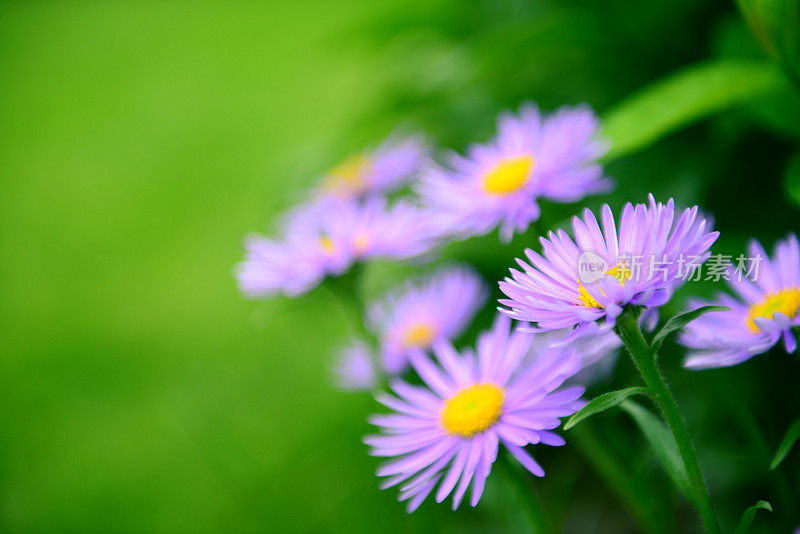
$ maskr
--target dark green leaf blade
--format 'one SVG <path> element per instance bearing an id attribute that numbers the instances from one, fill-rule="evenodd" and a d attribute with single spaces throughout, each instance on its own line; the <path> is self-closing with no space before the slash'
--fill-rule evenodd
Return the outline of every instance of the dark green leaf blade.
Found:
<path id="1" fill-rule="evenodd" d="M 647 409 L 632 401 L 628 400 L 622 403 L 620 407 L 626 411 L 632 418 L 652 448 L 667 474 L 681 491 L 693 502 L 695 501 L 693 491 L 684 465 L 681 459 L 675 440 L 664 422 Z"/>
<path id="2" fill-rule="evenodd" d="M 610 161 L 628 153 L 647 147 L 665 135 L 734 105 L 752 101 L 787 85 L 785 78 L 775 66 L 766 62 L 718 60 L 690 66 L 664 78 L 625 99 L 604 116 L 605 127 L 604 135 L 611 143 L 611 149 L 604 159 Z"/>
<path id="3" fill-rule="evenodd" d="M 602 412 L 618 405 L 631 396 L 639 394 L 649 394 L 650 390 L 645 387 L 632 387 L 624 389 L 610 392 L 600 395 L 592 400 L 578 412 L 572 415 L 564 426 L 564 430 L 568 430 L 581 421 L 595 414 Z"/>
<path id="4" fill-rule="evenodd" d="M 790 199 L 798 206 L 800 206 L 800 153 L 796 153 L 790 160 L 785 171 L 785 187 Z"/>
<path id="5" fill-rule="evenodd" d="M 738 0 L 737 2 L 746 21 L 752 32 L 761 44 L 765 51 L 779 63 L 793 79 L 800 80 L 800 18 L 798 14 L 800 4 L 799 0 Z"/>
<path id="6" fill-rule="evenodd" d="M 790 426 L 779 446 L 770 466 L 770 469 L 774 469 L 784 460 L 800 437 L 800 419 L 796 419 Z"/>
<path id="7" fill-rule="evenodd" d="M 669 319 L 665 325 L 656 333 L 651 344 L 651 348 L 654 354 L 658 351 L 666 338 L 672 333 L 682 328 L 694 320 L 706 313 L 717 311 L 726 311 L 730 309 L 722 306 L 704 306 L 694 310 L 677 315 Z"/>
<path id="8" fill-rule="evenodd" d="M 772 512 L 773 510 L 771 504 L 766 501 L 760 500 L 754 505 L 746 509 L 735 531 L 735 534 L 745 534 L 748 532 L 757 511 L 760 509 L 766 510 Z"/>

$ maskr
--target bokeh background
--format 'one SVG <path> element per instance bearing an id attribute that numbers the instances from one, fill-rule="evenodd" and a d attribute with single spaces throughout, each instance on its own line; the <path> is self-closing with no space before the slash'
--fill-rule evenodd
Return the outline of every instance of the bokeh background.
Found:
<path id="1" fill-rule="evenodd" d="M 336 532 L 521 531 L 528 528 L 519 493 L 493 476 L 479 509 L 455 512 L 430 502 L 408 517 L 392 491 L 380 491 L 361 436 L 368 431 L 364 416 L 376 407 L 370 397 L 340 393 L 330 387 L 329 355 L 354 329 L 353 320 L 339 304 L 319 292 L 299 300 L 248 301 L 237 293 L 231 267 L 242 257 L 241 237 L 250 230 L 268 231 L 274 214 L 301 199 L 320 172 L 397 128 L 422 129 L 440 146 L 457 148 L 490 135 L 496 113 L 532 99 L 546 109 L 587 101 L 604 117 L 628 97 L 695 62 L 741 61 L 773 67 L 782 81 L 765 91 L 677 121 L 669 134 L 644 141 L 607 167 L 618 183 L 615 193 L 587 203 L 641 201 L 647 192 L 703 206 L 724 234 L 715 250 L 737 255 L 750 235 L 769 243 L 800 226 L 800 94 L 791 81 L 796 19 L 777 17 L 780 39 L 756 39 L 734 2 L 706 0 L 595 1 L 442 0 L 341 1 L 335 2 L 1 2 L 0 12 L 0 530 L 12 532 L 240 532 Z M 756 499 L 770 499 L 776 512 L 757 516 L 756 531 L 787 532 L 799 523 L 800 455 L 790 456 L 777 474 L 765 470 L 772 452 L 800 406 L 799 361 L 778 351 L 733 369 L 693 374 L 680 370 L 678 349 L 670 345 L 662 361 L 690 423 L 725 530 Z M 556 532 L 636 532 L 644 524 L 631 509 L 646 510 L 667 531 L 697 529 L 693 513 L 673 489 L 625 415 L 607 414 L 587 423 L 617 457 L 597 462 L 589 437 L 570 430 L 566 448 L 538 453 L 549 475 L 532 485 Z M 492 283 L 501 277 L 522 244 L 500 247 L 492 239 L 468 242 L 450 254 L 473 260 Z M 704 106 L 689 89 L 625 126 L 635 133 L 671 106 Z M 544 222 L 558 225 L 581 206 L 544 206 Z M 612 375 L 615 384 L 637 383 L 630 364 L 622 357 Z M 369 282 L 375 292 L 397 280 L 397 271 L 377 269 Z M 610 491 L 602 476 L 621 459 L 625 470 Z M 759 85 L 762 70 L 755 69 L 742 83 Z M 711 284 L 697 284 L 690 292 L 708 293 Z"/>

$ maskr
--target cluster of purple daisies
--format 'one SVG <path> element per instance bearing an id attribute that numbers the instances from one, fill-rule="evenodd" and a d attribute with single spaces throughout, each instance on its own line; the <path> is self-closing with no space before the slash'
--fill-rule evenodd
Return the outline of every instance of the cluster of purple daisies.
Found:
<path id="1" fill-rule="evenodd" d="M 505 295 L 491 327 L 479 334 L 474 347 L 454 347 L 488 299 L 490 289 L 476 272 L 465 265 L 445 265 L 401 285 L 362 310 L 370 339 L 354 339 L 338 353 L 334 366 L 337 384 L 345 390 L 376 390 L 386 384 L 393 394 L 378 391 L 375 398 L 391 412 L 369 418 L 379 432 L 364 439 L 372 455 L 389 459 L 377 469 L 384 488 L 396 486 L 411 512 L 432 493 L 438 503 L 452 494 L 453 508 L 458 507 L 471 485 L 470 505 L 478 503 L 501 446 L 535 476 L 545 475 L 526 447 L 534 444 L 563 445 L 564 439 L 552 431 L 585 404 L 581 398 L 593 365 L 611 359 L 622 344 L 612 328 L 625 307 L 640 307 L 643 326 L 652 328 L 658 320 L 657 311 L 688 278 L 677 271 L 697 268 L 708 256 L 718 234 L 695 206 L 678 212 L 672 199 L 662 204 L 651 195 L 646 203 L 625 205 L 617 220 L 608 204 L 596 215 L 588 210 L 572 220 L 571 233 L 561 229 L 540 238 L 541 253 L 529 249 L 499 287 Z M 497 231 L 504 243 L 539 218 L 538 198 L 571 203 L 613 187 L 598 160 L 608 147 L 598 138 L 598 119 L 588 107 L 564 108 L 546 117 L 534 106 L 526 105 L 516 114 L 501 114 L 494 138 L 468 147 L 466 153 L 437 156 L 420 138 L 391 139 L 374 150 L 353 156 L 326 174 L 307 202 L 283 216 L 277 237 L 250 236 L 246 241 L 246 258 L 236 269 L 240 288 L 247 296 L 302 295 L 327 279 L 342 276 L 356 264 L 378 258 L 421 263 L 436 261 L 436 250 L 448 242 Z M 734 365 L 771 348 L 782 339 L 787 353 L 797 349 L 794 329 L 800 325 L 800 247 L 796 236 L 790 235 L 769 258 L 757 241 L 750 244 L 749 256 L 763 258 L 758 277 L 729 276 L 735 297 L 722 293 L 713 302 L 691 301 L 692 308 L 717 303 L 729 309 L 705 314 L 682 331 L 680 342 L 690 350 L 685 366 L 694 369 Z M 587 258 L 602 268 L 587 279 L 578 268 Z M 690 268 L 683 265 L 686 256 L 698 259 Z M 634 266 L 633 258 L 658 259 Z"/>

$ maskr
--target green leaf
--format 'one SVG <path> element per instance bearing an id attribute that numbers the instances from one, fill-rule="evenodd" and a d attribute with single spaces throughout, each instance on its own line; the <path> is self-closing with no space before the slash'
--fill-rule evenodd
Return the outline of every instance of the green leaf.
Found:
<path id="1" fill-rule="evenodd" d="M 766 510 L 772 512 L 773 510 L 771 505 L 769 502 L 761 500 L 754 505 L 746 509 L 735 531 L 735 534 L 745 534 L 748 532 L 757 511 L 760 509 Z"/>
<path id="2" fill-rule="evenodd" d="M 664 136 L 703 118 L 738 104 L 743 104 L 787 86 L 785 78 L 775 66 L 766 62 L 735 60 L 717 60 L 693 65 L 678 71 L 648 86 L 624 100 L 605 114 L 604 136 L 611 142 L 611 149 L 604 159 L 610 161 L 628 153 L 645 148 Z"/>
<path id="3" fill-rule="evenodd" d="M 667 474 L 681 491 L 693 502 L 695 500 L 692 488 L 684 465 L 682 461 L 674 438 L 664 422 L 647 409 L 632 401 L 628 400 L 622 403 L 620 407 L 630 415 L 652 448 Z"/>
<path id="4" fill-rule="evenodd" d="M 800 437 L 800 419 L 797 419 L 792 423 L 780 444 L 770 466 L 770 469 L 774 469 L 784 460 Z"/>
<path id="5" fill-rule="evenodd" d="M 667 337 L 674 332 L 681 329 L 694 320 L 706 313 L 717 311 L 728 311 L 729 308 L 722 306 L 704 306 L 694 310 L 677 315 L 669 319 L 665 325 L 656 333 L 651 344 L 651 351 L 655 354 L 659 349 Z"/>
<path id="6" fill-rule="evenodd" d="M 797 78 L 800 71 L 800 0 L 736 0 L 749 27 L 767 53 L 782 65 L 789 75 Z"/>
<path id="7" fill-rule="evenodd" d="M 794 155 L 787 166 L 785 173 L 785 186 L 791 200 L 798 206 L 800 206 L 800 153 Z"/>
<path id="8" fill-rule="evenodd" d="M 564 426 L 564 430 L 568 430 L 581 421 L 595 414 L 602 412 L 618 405 L 631 396 L 639 394 L 649 394 L 650 390 L 645 387 L 631 387 L 629 388 L 610 392 L 600 395 L 592 400 L 578 412 L 569 419 Z"/>
<path id="9" fill-rule="evenodd" d="M 760 125 L 783 137 L 789 137 L 800 140 L 800 122 L 795 118 L 800 117 L 800 92 L 794 87 L 788 87 L 784 90 L 778 91 L 765 98 L 753 102 L 743 107 L 743 111 Z"/>

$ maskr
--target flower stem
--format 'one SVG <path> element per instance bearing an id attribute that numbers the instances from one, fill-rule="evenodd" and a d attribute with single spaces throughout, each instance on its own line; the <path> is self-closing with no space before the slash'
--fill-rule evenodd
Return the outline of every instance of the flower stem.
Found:
<path id="1" fill-rule="evenodd" d="M 692 501 L 700 514 L 706 533 L 718 534 L 720 529 L 710 498 L 685 421 L 679 411 L 675 400 L 657 366 L 655 356 L 640 329 L 638 321 L 640 310 L 632 307 L 627 307 L 617 319 L 615 330 L 630 353 L 638 370 L 647 386 L 652 390 L 656 403 L 676 442 L 680 456 L 684 465 L 693 491 Z"/>
<path id="2" fill-rule="evenodd" d="M 325 286 L 329 291 L 345 308 L 350 316 L 350 320 L 351 328 L 355 334 L 367 341 L 372 342 L 372 336 L 366 328 L 365 321 L 366 308 L 360 293 L 361 278 L 363 267 L 361 264 L 354 266 L 349 272 L 334 278 L 330 278 L 325 281 Z"/>
<path id="3" fill-rule="evenodd" d="M 348 272 L 338 277 L 326 279 L 323 286 L 338 304 L 340 304 L 349 318 L 351 334 L 360 340 L 368 344 L 376 377 L 372 388 L 376 390 L 385 388 L 388 376 L 384 372 L 378 355 L 375 351 L 379 341 L 373 333 L 367 327 L 366 323 L 367 309 L 361 291 L 363 271 L 363 264 L 357 264 Z"/>

